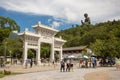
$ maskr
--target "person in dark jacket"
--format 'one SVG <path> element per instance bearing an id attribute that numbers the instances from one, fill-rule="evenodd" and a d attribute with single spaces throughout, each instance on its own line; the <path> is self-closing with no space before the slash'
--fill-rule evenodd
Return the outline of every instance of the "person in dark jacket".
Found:
<path id="1" fill-rule="evenodd" d="M 63 71 L 64 73 L 65 69 L 65 64 L 63 60 L 60 62 L 61 66 L 60 71 L 62 72 Z"/>

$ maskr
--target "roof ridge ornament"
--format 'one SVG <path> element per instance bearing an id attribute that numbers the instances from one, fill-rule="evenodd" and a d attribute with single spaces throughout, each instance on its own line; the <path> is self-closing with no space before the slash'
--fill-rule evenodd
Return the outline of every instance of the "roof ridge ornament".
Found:
<path id="1" fill-rule="evenodd" d="M 25 32 L 28 31 L 28 28 L 25 28 Z"/>
<path id="2" fill-rule="evenodd" d="M 38 25 L 41 25 L 41 21 L 38 21 Z"/>
<path id="3" fill-rule="evenodd" d="M 59 36 L 60 39 L 62 39 L 62 36 Z"/>
<path id="4" fill-rule="evenodd" d="M 54 29 L 54 26 L 53 25 L 50 27 Z"/>

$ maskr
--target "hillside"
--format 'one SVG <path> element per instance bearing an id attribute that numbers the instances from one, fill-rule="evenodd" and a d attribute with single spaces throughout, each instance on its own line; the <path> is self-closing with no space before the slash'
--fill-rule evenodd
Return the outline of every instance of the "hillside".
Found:
<path id="1" fill-rule="evenodd" d="M 120 23 L 119 19 L 118 21 L 113 20 L 115 21 L 110 21 L 106 22 L 93 25 L 86 25 L 80 26 L 78 25 L 69 29 L 60 31 L 56 36 L 57 36 L 61 35 L 63 39 L 67 40 L 67 41 L 64 46 L 65 47 L 70 47 L 77 46 L 86 45 L 91 48 L 92 48 L 93 51 L 97 53 L 108 53 L 106 54 L 113 52 L 111 53 L 115 52 L 113 53 L 118 54 L 120 55 L 120 49 L 119 51 L 120 47 Z M 109 56 L 114 56 L 113 54 Z"/>

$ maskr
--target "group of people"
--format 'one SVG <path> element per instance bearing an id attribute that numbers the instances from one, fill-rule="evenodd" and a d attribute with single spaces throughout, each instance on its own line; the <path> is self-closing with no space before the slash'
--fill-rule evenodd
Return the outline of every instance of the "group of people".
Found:
<path id="1" fill-rule="evenodd" d="M 69 72 L 72 70 L 73 72 L 73 65 L 72 60 L 67 60 L 66 63 L 63 59 L 60 63 L 61 66 L 60 69 L 61 72 L 66 72 L 64 71 Z"/>
<path id="2" fill-rule="evenodd" d="M 89 59 L 80 60 L 79 65 L 79 67 L 84 68 L 86 68 L 91 67 L 96 68 L 96 66 L 116 66 L 116 69 L 119 70 L 120 70 L 120 57 L 116 57 L 114 58 L 108 57 L 104 59 L 105 58 L 101 58 L 97 59 L 96 57 L 92 57 Z"/>
<path id="3" fill-rule="evenodd" d="M 92 58 L 88 60 L 89 59 L 80 60 L 79 65 L 79 67 L 84 68 L 93 67 L 94 69 L 97 65 L 97 58 L 93 57 Z"/>
<path id="4" fill-rule="evenodd" d="M 114 65 L 116 61 L 115 62 L 115 58 L 113 58 L 107 57 L 109 58 L 101 59 L 100 58 L 100 63 L 99 61 L 100 66 L 109 66 L 110 64 L 110 66 Z"/>

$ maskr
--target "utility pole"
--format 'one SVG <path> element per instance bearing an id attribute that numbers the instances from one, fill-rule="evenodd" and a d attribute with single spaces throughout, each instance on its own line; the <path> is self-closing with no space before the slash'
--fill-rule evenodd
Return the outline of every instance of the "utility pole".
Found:
<path id="1" fill-rule="evenodd" d="M 10 53 L 11 63 L 12 65 L 12 61 L 11 50 L 8 52 Z"/>
<path id="2" fill-rule="evenodd" d="M 7 46 L 6 47 L 7 43 L 7 42 L 5 42 L 4 47 L 5 47 L 4 52 L 5 62 L 6 60 L 6 52 Z"/>

